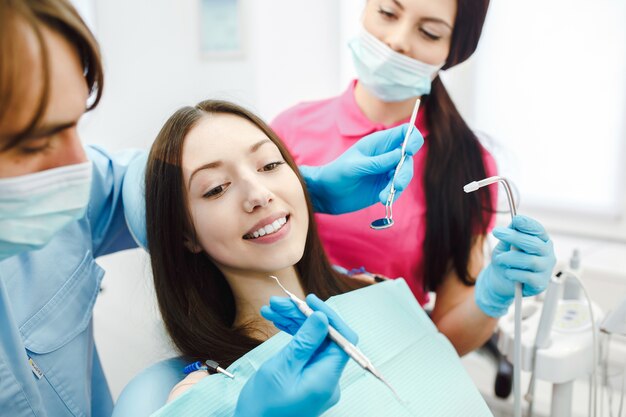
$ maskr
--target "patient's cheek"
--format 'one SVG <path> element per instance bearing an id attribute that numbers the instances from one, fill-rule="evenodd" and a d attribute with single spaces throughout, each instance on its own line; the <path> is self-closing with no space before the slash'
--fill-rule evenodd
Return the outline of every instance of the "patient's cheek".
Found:
<path id="1" fill-rule="evenodd" d="M 198 382 L 204 378 L 209 375 L 206 371 L 199 370 L 191 373 L 185 378 L 176 385 L 174 387 L 171 391 L 167 400 L 167 404 L 172 401 L 185 392 Z"/>

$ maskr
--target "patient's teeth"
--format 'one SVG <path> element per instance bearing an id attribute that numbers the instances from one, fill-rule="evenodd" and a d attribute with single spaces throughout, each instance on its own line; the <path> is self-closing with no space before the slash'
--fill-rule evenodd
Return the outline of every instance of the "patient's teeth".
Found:
<path id="1" fill-rule="evenodd" d="M 275 220 L 271 223 L 249 234 L 251 237 L 249 238 L 256 238 L 271 234 L 276 232 L 282 228 L 287 222 L 287 217 L 282 217 Z"/>

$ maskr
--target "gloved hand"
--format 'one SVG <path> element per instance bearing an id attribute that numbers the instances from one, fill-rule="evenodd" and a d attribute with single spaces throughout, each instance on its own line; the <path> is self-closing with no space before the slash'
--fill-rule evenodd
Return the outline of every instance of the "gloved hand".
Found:
<path id="1" fill-rule="evenodd" d="M 306 319 L 306 317 L 289 298 L 272 296 L 270 299 L 270 305 L 261 307 L 261 315 L 268 320 L 273 322 L 276 327 L 281 330 L 292 335 L 296 334 Z M 330 324 L 342 333 L 351 343 L 356 344 L 358 337 L 339 316 L 336 312 L 314 294 L 309 294 L 306 298 L 307 304 L 315 311 L 321 311 L 328 317 Z"/>
<path id="2" fill-rule="evenodd" d="M 348 356 L 334 343 L 327 339 L 329 320 L 324 313 L 317 311 L 304 321 L 292 340 L 283 350 L 263 364 L 246 384 L 240 394 L 234 417 L 317 417 L 337 403 L 340 397 L 339 380 L 348 360 Z M 334 324 L 339 331 L 352 342 L 356 344 L 356 334 L 347 327 L 341 327 L 342 322 Z"/>
<path id="3" fill-rule="evenodd" d="M 394 171 L 401 157 L 401 148 L 408 125 L 404 124 L 393 128 L 373 133 L 361 139 L 333 161 L 323 166 L 301 166 L 300 171 L 306 181 L 307 187 L 312 197 L 315 210 L 320 213 L 339 214 L 355 211 L 372 205 L 379 201 L 384 204 L 388 197 Z M 412 157 L 421 147 L 424 141 L 420 132 L 415 128 L 410 135 L 406 149 L 407 157 L 395 180 L 396 191 L 394 201 L 408 185 L 413 175 L 413 164 Z"/>
<path id="4" fill-rule="evenodd" d="M 508 228 L 497 227 L 493 231 L 493 235 L 500 240 L 493 251 L 491 264 L 481 271 L 478 277 L 475 288 L 475 300 L 480 309 L 486 314 L 493 317 L 499 317 L 505 314 L 514 299 L 516 282 L 522 282 L 523 296 L 530 296 L 538 294 L 545 290 L 550 279 L 556 260 L 552 242 L 541 224 L 526 216 L 516 215 Z"/>
<path id="5" fill-rule="evenodd" d="M 138 245 L 147 250 L 146 221 L 145 182 L 145 172 L 148 156 L 147 152 L 136 158 L 130 163 L 124 176 L 124 180 L 122 190 L 122 195 L 124 206 L 124 212 L 127 226 L 132 236 Z"/>

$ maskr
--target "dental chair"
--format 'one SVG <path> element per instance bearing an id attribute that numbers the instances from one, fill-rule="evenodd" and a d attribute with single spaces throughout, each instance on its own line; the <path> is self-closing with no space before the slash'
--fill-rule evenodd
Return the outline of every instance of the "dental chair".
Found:
<path id="1" fill-rule="evenodd" d="M 165 405 L 170 392 L 174 386 L 186 376 L 183 372 L 183 367 L 188 364 L 180 358 L 171 358 L 157 363 L 149 367 L 134 377 L 121 393 L 114 407 L 112 417 L 147 417 Z"/>

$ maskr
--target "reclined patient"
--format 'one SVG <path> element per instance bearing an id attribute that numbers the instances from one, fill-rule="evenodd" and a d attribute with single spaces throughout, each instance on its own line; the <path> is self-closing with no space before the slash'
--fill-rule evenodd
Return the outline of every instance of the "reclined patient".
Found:
<path id="1" fill-rule="evenodd" d="M 446 388 L 469 387 L 473 398 L 467 406 L 488 414 L 487 408 L 466 375 L 455 381 L 445 381 L 446 376 L 463 372 L 453 347 L 437 332 L 403 283 L 380 294 L 371 292 L 356 294 L 370 289 L 361 281 L 336 272 L 329 263 L 317 235 L 311 203 L 295 163 L 275 133 L 259 118 L 245 109 L 227 102 L 209 100 L 179 110 L 166 122 L 151 149 L 146 170 L 146 230 L 157 298 L 167 331 L 185 362 L 214 360 L 224 369 L 244 357 L 261 358 L 270 350 L 284 346 L 275 324 L 288 331 L 299 326 L 297 319 L 291 324 L 288 312 L 281 318 L 281 309 L 289 309 L 289 301 L 272 298 L 272 307 L 265 306 L 272 296 L 285 296 L 270 275 L 277 276 L 288 290 L 302 299 L 311 292 L 323 300 L 355 290 L 355 296 L 372 301 L 349 314 L 355 321 L 380 299 L 388 308 L 370 311 L 370 324 L 376 326 L 375 317 L 396 317 L 399 324 L 406 317 L 419 317 L 423 323 L 409 323 L 404 334 L 395 334 L 384 340 L 369 339 L 367 346 L 371 352 L 396 349 L 393 357 L 380 364 L 391 373 L 414 369 L 422 380 L 448 396 Z M 215 389 L 205 384 L 213 393 L 230 392 L 225 377 L 197 370 L 183 379 L 171 390 L 168 401 L 172 416 L 183 413 L 174 407 L 181 399 L 193 404 L 186 392 L 212 378 Z M 377 380 L 363 380 L 361 370 L 353 366 L 345 383 L 356 387 L 344 402 L 355 400 L 366 389 L 384 390 Z M 225 415 L 209 408 L 217 402 L 232 402 L 235 397 L 217 394 L 217 401 L 202 400 L 207 408 L 203 412 L 212 415 Z M 380 342 L 388 343 L 394 337 L 406 342 L 406 346 L 381 347 Z M 436 368 L 443 363 L 432 358 L 441 352 L 452 372 Z M 417 343 L 431 355 L 415 361 L 405 359 L 421 355 Z M 355 303 L 354 298 L 343 298 L 346 313 Z M 376 331 L 382 332 L 393 324 L 379 321 Z M 235 383 L 242 384 L 240 375 L 247 375 L 244 363 Z M 399 386 L 405 394 L 411 392 L 411 383 Z M 399 297 L 397 312 L 389 297 Z M 428 380 L 439 372 L 439 381 Z M 372 415 L 380 415 L 380 410 L 371 409 Z M 414 392 L 414 400 L 423 397 Z M 360 416 L 364 412 L 351 407 Z M 410 327 L 418 330 L 409 335 Z M 390 281 L 380 286 L 397 284 Z"/>

